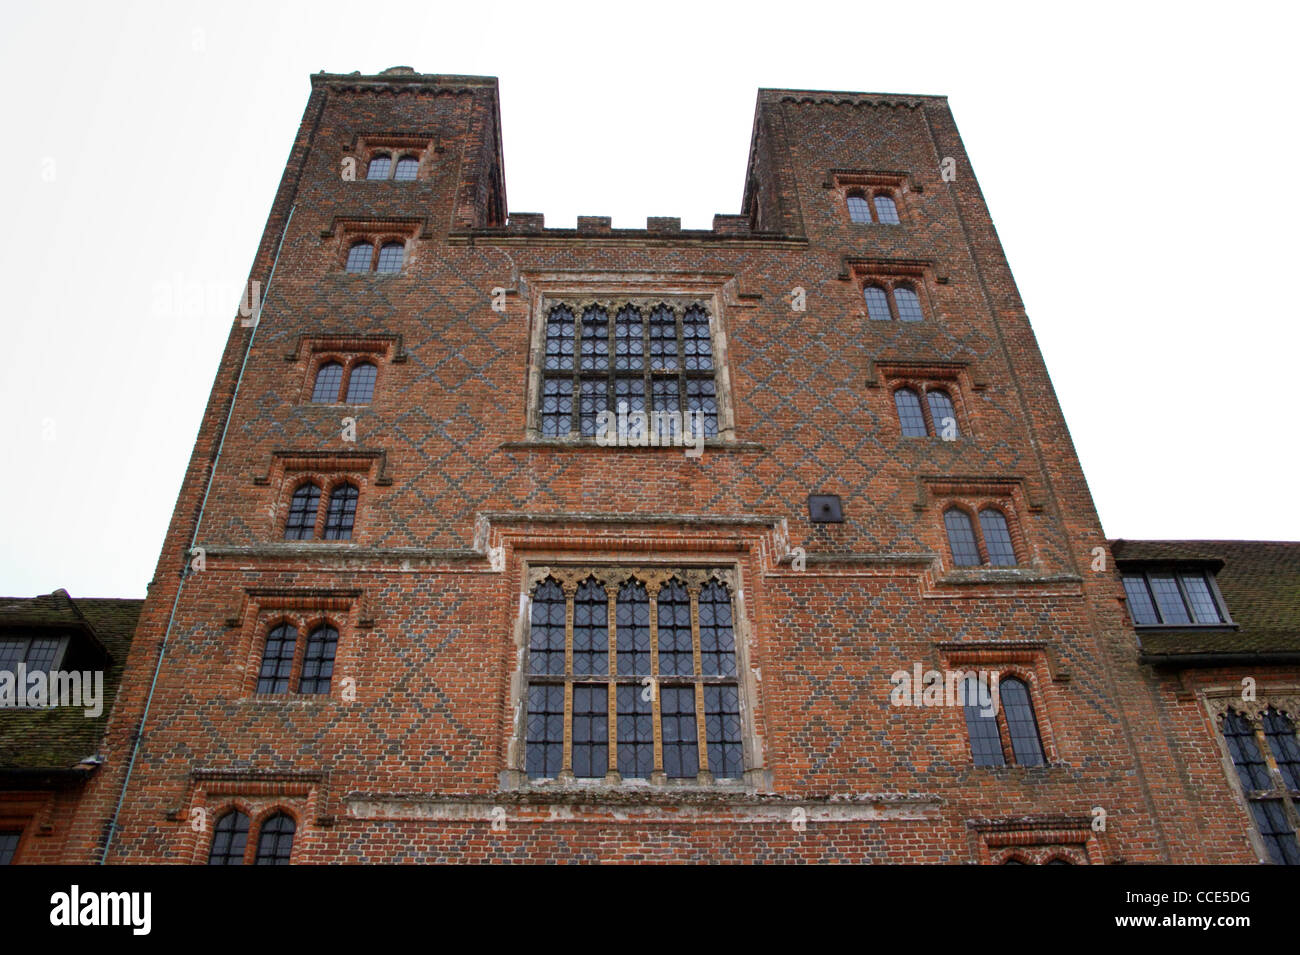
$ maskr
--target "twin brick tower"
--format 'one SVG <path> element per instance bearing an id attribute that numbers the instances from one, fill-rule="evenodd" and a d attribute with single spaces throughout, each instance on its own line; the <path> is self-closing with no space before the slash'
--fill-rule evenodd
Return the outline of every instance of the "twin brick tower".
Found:
<path id="1" fill-rule="evenodd" d="M 318 73 L 251 271 L 254 307 L 235 320 L 126 665 L 96 771 L 76 800 L 58 858 L 105 862 L 798 861 L 1097 863 L 1267 859 L 1197 691 L 1142 664 L 1126 594 L 1012 276 L 944 97 L 761 89 L 758 97 L 740 212 L 695 231 L 666 216 L 628 230 L 593 215 L 564 230 L 508 208 L 496 79 L 394 69 L 375 75 Z"/>

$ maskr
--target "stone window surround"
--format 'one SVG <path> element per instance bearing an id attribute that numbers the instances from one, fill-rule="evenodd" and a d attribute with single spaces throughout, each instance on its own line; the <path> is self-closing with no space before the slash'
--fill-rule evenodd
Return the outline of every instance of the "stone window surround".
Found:
<path id="1" fill-rule="evenodd" d="M 671 560 L 646 554 L 642 560 L 602 561 L 523 559 L 518 613 L 514 624 L 515 662 L 510 677 L 511 723 L 506 750 L 506 766 L 501 777 L 502 789 L 587 789 L 611 792 L 635 789 L 755 792 L 766 785 L 766 772 L 763 766 L 763 741 L 757 731 L 755 714 L 759 706 L 757 668 L 751 659 L 753 638 L 744 597 L 742 569 L 734 559 L 694 560 Z M 744 770 L 740 778 L 712 780 L 706 772 L 693 779 L 652 778 L 620 780 L 615 773 L 600 779 L 580 779 L 565 775 L 555 779 L 533 780 L 527 774 L 525 756 L 527 725 L 527 697 L 530 678 L 527 665 L 533 590 L 538 583 L 560 570 L 566 577 L 596 575 L 599 580 L 662 570 L 665 577 L 694 570 L 716 572 L 732 592 L 733 637 L 736 648 L 737 680 L 742 721 L 741 736 Z M 572 616 L 568 617 L 566 643 L 572 639 Z M 702 754 L 706 748 L 704 737 L 697 740 Z M 657 671 L 657 661 L 652 655 L 652 665 Z M 650 622 L 657 623 L 653 611 Z"/>
<path id="2" fill-rule="evenodd" d="M 706 446 L 736 444 L 735 417 L 727 358 L 726 307 L 725 286 L 733 276 L 668 273 L 560 273 L 524 276 L 529 293 L 530 339 L 525 437 L 531 443 L 600 447 L 594 437 L 572 436 L 565 438 L 543 436 L 541 428 L 541 398 L 545 357 L 547 316 L 552 306 L 564 304 L 574 309 L 576 318 L 580 321 L 583 308 L 590 304 L 600 304 L 613 310 L 629 302 L 646 308 L 661 301 L 675 305 L 702 304 L 709 314 L 716 397 L 718 405 L 718 435 L 705 441 Z M 664 446 L 665 450 L 680 453 L 681 447 Z"/>

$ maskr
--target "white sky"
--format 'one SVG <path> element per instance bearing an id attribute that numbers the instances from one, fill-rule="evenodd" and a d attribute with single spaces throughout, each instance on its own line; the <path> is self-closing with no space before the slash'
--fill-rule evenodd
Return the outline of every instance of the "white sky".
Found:
<path id="1" fill-rule="evenodd" d="M 1289 500 L 1296 481 L 1297 306 L 1294 285 L 1299 210 L 1295 4 L 1063 4 L 889 3 L 743 4 L 255 3 L 213 2 L 8 4 L 0 49 L 10 84 L 2 111 L 9 144 L 0 154 L 0 275 L 4 280 L 0 496 L 0 594 L 28 595 L 65 587 L 75 596 L 141 596 L 151 577 L 235 307 L 316 71 L 375 73 L 389 66 L 500 77 L 509 207 L 546 214 L 548 226 L 571 226 L 577 214 L 612 215 L 615 227 L 643 227 L 646 215 L 680 215 L 686 228 L 709 228 L 714 212 L 738 213 L 757 87 L 947 94 L 1040 342 L 1109 536 L 1300 539 L 1300 508 Z"/>

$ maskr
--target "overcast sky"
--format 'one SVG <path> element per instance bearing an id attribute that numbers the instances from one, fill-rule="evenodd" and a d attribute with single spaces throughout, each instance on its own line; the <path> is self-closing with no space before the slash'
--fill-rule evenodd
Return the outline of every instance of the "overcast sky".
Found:
<path id="1" fill-rule="evenodd" d="M 142 596 L 151 577 L 235 308 L 316 71 L 374 73 L 390 66 L 500 77 L 509 208 L 546 214 L 548 226 L 573 226 L 576 214 L 612 215 L 615 227 L 643 227 L 646 215 L 680 215 L 686 228 L 709 228 L 714 212 L 738 213 L 757 87 L 947 94 L 1024 298 L 1108 536 L 1300 539 L 1300 508 L 1289 500 L 1296 483 L 1297 223 L 1300 219 L 1296 4 L 984 4 L 974 3 L 644 4 L 223 2 L 9 4 L 0 49 L 9 80 L 2 113 L 10 144 L 0 153 L 0 265 L 5 285 L 0 488 L 3 511 L 0 594 L 29 595 L 65 587 L 75 596 Z"/>

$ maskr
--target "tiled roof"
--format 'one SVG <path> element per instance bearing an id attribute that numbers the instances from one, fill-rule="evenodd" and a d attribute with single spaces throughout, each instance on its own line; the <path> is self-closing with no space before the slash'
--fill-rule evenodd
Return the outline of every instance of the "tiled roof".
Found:
<path id="1" fill-rule="evenodd" d="M 143 601 L 138 599 L 89 598 L 74 600 L 62 589 L 36 598 L 0 598 L 0 636 L 7 631 L 54 628 L 74 632 L 85 644 L 107 653 L 110 662 L 104 677 L 102 714 L 88 719 L 81 708 L 20 709 L 0 708 L 0 770 L 69 770 L 98 751 Z"/>
<path id="2" fill-rule="evenodd" d="M 1211 653 L 1222 654 L 1289 653 L 1300 654 L 1300 542 L 1248 541 L 1136 541 L 1123 539 L 1110 542 L 1116 561 L 1222 561 L 1216 577 L 1230 615 L 1239 628 L 1235 631 L 1173 630 L 1141 630 L 1138 635 L 1144 657 Z"/>

